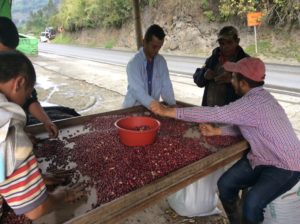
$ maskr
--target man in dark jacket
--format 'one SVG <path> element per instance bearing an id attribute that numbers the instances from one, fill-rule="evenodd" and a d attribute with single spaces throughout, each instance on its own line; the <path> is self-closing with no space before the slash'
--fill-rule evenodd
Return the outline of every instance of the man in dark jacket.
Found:
<path id="1" fill-rule="evenodd" d="M 236 62 L 245 57 L 249 57 L 239 45 L 240 40 L 238 36 L 238 32 L 236 28 L 232 26 L 225 26 L 219 31 L 218 35 L 218 39 L 219 47 L 214 49 L 211 56 L 206 60 L 205 65 L 201 68 L 197 68 L 197 69 L 193 77 L 196 84 L 200 87 L 205 87 L 204 93 L 202 101 L 202 106 L 222 106 L 234 101 L 240 97 L 235 94 L 234 90 L 230 82 L 231 80 L 231 73 L 224 71 L 223 64 L 228 61 L 232 62 Z"/>

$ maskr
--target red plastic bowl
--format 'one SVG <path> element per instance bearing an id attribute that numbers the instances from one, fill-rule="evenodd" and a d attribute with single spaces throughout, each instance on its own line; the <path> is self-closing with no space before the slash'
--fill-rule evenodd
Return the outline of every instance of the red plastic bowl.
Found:
<path id="1" fill-rule="evenodd" d="M 154 142 L 156 135 L 160 127 L 160 123 L 159 121 L 155 119 L 150 117 L 136 116 L 137 117 L 128 117 L 122 118 L 118 120 L 114 123 L 117 128 L 118 128 L 118 132 L 120 139 L 120 140 L 124 145 L 131 146 L 143 146 L 151 144 Z"/>

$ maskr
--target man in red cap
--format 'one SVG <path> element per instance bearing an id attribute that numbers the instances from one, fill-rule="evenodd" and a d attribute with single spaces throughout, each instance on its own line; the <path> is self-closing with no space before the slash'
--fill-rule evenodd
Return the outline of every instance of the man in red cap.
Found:
<path id="1" fill-rule="evenodd" d="M 224 69 L 233 73 L 231 82 L 234 88 L 236 93 L 242 96 L 240 99 L 227 105 L 220 107 L 201 107 L 179 108 L 169 108 L 157 102 L 153 102 L 150 107 L 153 112 L 160 115 L 188 121 L 203 123 L 208 122 L 225 123 L 231 125 L 217 128 L 207 124 L 200 126 L 201 133 L 206 136 L 219 135 L 228 135 L 237 134 L 237 126 L 240 133 L 248 142 L 250 146 L 249 152 L 241 159 L 222 175 L 218 182 L 219 196 L 224 208 L 231 223 L 261 223 L 264 218 L 263 213 L 264 209 L 268 204 L 279 196 L 291 189 L 300 180 L 300 143 L 287 116 L 282 108 L 270 93 L 263 88 L 265 75 L 265 65 L 260 59 L 248 57 L 241 60 L 236 63 L 228 62 L 224 64 Z M 239 190 L 251 188 L 246 194 L 242 206 L 242 214 L 238 213 L 239 195 Z"/>

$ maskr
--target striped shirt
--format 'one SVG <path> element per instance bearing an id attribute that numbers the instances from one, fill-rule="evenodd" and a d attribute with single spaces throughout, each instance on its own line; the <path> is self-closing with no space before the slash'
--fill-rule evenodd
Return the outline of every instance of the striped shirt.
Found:
<path id="1" fill-rule="evenodd" d="M 188 121 L 200 122 L 216 122 L 228 124 L 237 125 L 244 138 L 249 142 L 251 149 L 247 156 L 253 168 L 259 165 L 269 165 L 288 170 L 300 171 L 300 142 L 296 135 L 290 122 L 284 110 L 269 92 L 261 87 L 257 87 L 252 89 L 240 99 L 225 106 L 219 107 L 202 107 L 180 108 L 177 109 L 177 118 Z M 232 132 L 227 128 L 222 129 L 222 133 L 225 134 Z"/>
<path id="2" fill-rule="evenodd" d="M 0 221 L 2 216 L 3 210 L 3 198 L 0 194 Z"/>
<path id="3" fill-rule="evenodd" d="M 47 197 L 46 187 L 43 181 L 42 177 L 38 168 L 37 162 L 35 156 L 31 154 L 6 180 L 0 183 L 0 195 L 5 199 L 7 203 L 14 211 L 17 215 L 24 214 L 32 210 L 41 204 Z"/>
<path id="4" fill-rule="evenodd" d="M 170 78 L 168 69 L 167 64 L 163 56 L 158 54 L 154 57 L 152 74 L 151 87 L 151 95 L 149 95 L 148 79 L 147 70 L 147 59 L 144 52 L 144 50 L 142 47 L 129 62 L 127 66 L 127 75 L 128 83 L 127 92 L 123 104 L 123 108 L 131 107 L 137 105 L 142 105 L 149 108 L 151 101 L 155 100 L 159 101 L 161 97 L 167 104 L 171 105 L 175 105 L 176 103 L 174 95 L 173 88 Z"/>

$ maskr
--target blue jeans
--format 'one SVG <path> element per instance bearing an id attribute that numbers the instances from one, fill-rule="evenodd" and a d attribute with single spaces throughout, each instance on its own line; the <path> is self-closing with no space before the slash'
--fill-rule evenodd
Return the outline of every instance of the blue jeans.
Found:
<path id="1" fill-rule="evenodd" d="M 218 182 L 219 196 L 222 203 L 233 203 L 239 200 L 239 191 L 251 187 L 243 199 L 242 212 L 243 219 L 250 223 L 261 223 L 264 219 L 263 213 L 265 208 L 268 204 L 279 196 L 291 189 L 300 179 L 300 172 L 282 169 L 272 166 L 263 166 L 265 165 L 258 166 L 253 169 L 250 165 L 249 161 L 245 155 L 227 171 L 221 176 Z"/>

